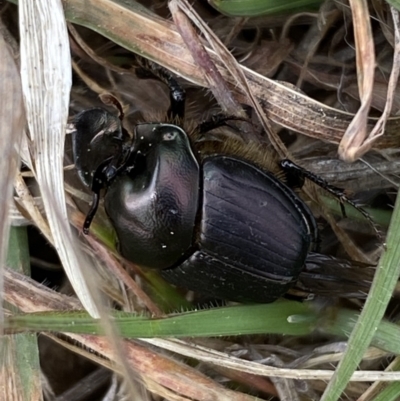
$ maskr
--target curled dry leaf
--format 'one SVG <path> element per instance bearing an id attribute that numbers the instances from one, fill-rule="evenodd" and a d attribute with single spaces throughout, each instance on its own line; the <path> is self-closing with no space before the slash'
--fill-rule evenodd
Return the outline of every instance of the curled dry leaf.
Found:
<path id="1" fill-rule="evenodd" d="M 365 0 L 351 0 L 350 5 L 352 10 L 354 30 L 356 55 L 358 83 L 361 105 L 357 113 L 347 129 L 340 143 L 338 151 L 339 155 L 343 160 L 350 161 L 354 161 L 359 148 L 362 144 L 367 136 L 367 128 L 368 118 L 373 90 L 375 63 L 375 52 L 368 7 L 368 2 Z"/>
<path id="2" fill-rule="evenodd" d="M 382 115 L 379 119 L 367 138 L 355 154 L 356 159 L 360 157 L 369 150 L 370 150 L 376 140 L 384 134 L 387 122 L 392 111 L 393 104 L 396 100 L 397 84 L 400 71 L 400 29 L 399 12 L 395 8 L 391 6 L 391 13 L 393 18 L 394 32 L 394 51 L 393 64 L 388 85 L 387 91 L 385 108 Z"/>

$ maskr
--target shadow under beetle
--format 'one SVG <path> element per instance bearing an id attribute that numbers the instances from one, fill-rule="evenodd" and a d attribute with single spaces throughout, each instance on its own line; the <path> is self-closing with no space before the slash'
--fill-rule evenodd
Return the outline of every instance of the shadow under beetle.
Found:
<path id="1" fill-rule="evenodd" d="M 127 259 L 143 267 L 159 269 L 166 280 L 181 287 L 218 298 L 242 302 L 271 302 L 282 296 L 294 285 L 308 260 L 316 261 L 318 242 L 318 231 L 315 219 L 309 208 L 292 189 L 276 176 L 277 169 L 285 170 L 301 182 L 308 177 L 335 195 L 336 188 L 288 161 L 269 160 L 270 172 L 255 161 L 249 162 L 242 144 L 235 140 L 194 143 L 196 136 L 202 136 L 205 132 L 225 124 L 229 118 L 219 115 L 189 131 L 184 128 L 185 93 L 164 69 L 153 67 L 151 74 L 169 85 L 171 103 L 165 123 L 157 121 L 135 125 L 132 140 L 122 124 L 123 112 L 118 117 L 100 108 L 83 111 L 74 118 L 75 130 L 73 141 L 74 159 L 80 178 L 94 193 L 92 208 L 85 221 L 84 232 L 87 233 L 97 208 L 101 189 L 106 189 L 104 200 L 105 209 L 117 234 L 120 253 Z"/>

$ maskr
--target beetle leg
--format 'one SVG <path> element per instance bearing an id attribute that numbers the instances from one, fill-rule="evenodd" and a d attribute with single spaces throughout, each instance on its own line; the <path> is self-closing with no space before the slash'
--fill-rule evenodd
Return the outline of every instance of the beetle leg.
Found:
<path id="1" fill-rule="evenodd" d="M 293 184 L 301 188 L 304 183 L 305 177 L 335 197 L 339 200 L 343 217 L 346 217 L 344 202 L 355 208 L 358 212 L 364 216 L 376 233 L 379 238 L 381 237 L 377 228 L 369 213 L 346 196 L 343 189 L 332 185 L 322 178 L 315 174 L 305 169 L 288 159 L 285 159 L 280 162 L 280 165 L 287 175 L 289 187 Z"/>
<path id="2" fill-rule="evenodd" d="M 343 201 L 348 203 L 357 209 L 360 208 L 356 204 L 346 197 L 343 189 L 332 185 L 322 178 L 315 174 L 305 169 L 288 159 L 285 159 L 280 162 L 281 166 L 287 174 L 288 184 L 290 186 L 296 186 L 300 188 L 304 185 L 305 178 L 306 178 L 313 182 L 331 194 L 335 197 L 340 201 L 341 209 L 344 218 L 346 217 L 345 210 L 343 205 Z M 367 212 L 360 210 L 359 212 L 363 214 Z"/>
<path id="3" fill-rule="evenodd" d="M 178 83 L 174 78 L 170 76 L 167 82 L 170 92 L 170 107 L 168 111 L 168 114 L 170 118 L 174 119 L 178 118 L 183 119 L 185 114 L 185 104 L 186 94 L 182 87 Z"/>
<path id="4" fill-rule="evenodd" d="M 118 174 L 119 170 L 116 166 L 117 165 L 117 161 L 115 157 L 110 157 L 104 161 L 98 166 L 93 175 L 92 183 L 91 188 L 93 194 L 91 207 L 85 219 L 83 227 L 83 231 L 86 236 L 89 232 L 89 229 L 92 221 L 97 211 L 99 205 L 100 195 L 101 190 L 108 187 L 110 183 Z"/>
<path id="5" fill-rule="evenodd" d="M 214 129 L 224 126 L 228 126 L 230 125 L 226 122 L 233 121 L 241 121 L 250 122 L 248 119 L 235 116 L 228 116 L 222 113 L 218 113 L 218 114 L 213 115 L 208 119 L 202 122 L 197 126 L 196 131 L 200 134 L 204 134 Z"/>
<path id="6" fill-rule="evenodd" d="M 99 203 L 99 192 L 93 192 L 92 203 L 91 207 L 89 211 L 86 216 L 83 226 L 83 233 L 88 236 L 90 226 L 93 219 L 97 211 Z"/>
<path id="7" fill-rule="evenodd" d="M 150 62 L 147 60 L 142 60 L 141 63 L 142 66 L 136 69 L 136 75 L 142 79 L 155 78 L 168 85 L 170 96 L 170 106 L 168 110 L 168 117 L 174 120 L 179 119 L 183 119 L 185 115 L 185 106 L 186 94 L 184 90 L 173 76 L 167 70 L 160 66 Z"/>

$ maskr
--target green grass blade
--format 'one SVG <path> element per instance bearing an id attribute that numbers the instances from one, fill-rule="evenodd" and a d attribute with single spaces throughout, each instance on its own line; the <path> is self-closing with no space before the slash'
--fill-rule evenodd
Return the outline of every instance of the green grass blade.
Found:
<path id="1" fill-rule="evenodd" d="M 155 319 L 144 316 L 136 316 L 128 313 L 114 312 L 113 319 L 121 335 L 127 338 L 183 337 L 229 336 L 238 335 L 267 334 L 296 335 L 304 335 L 312 333 L 315 329 L 326 334 L 347 338 L 356 324 L 358 313 L 345 309 L 337 309 L 319 310 L 312 302 L 302 303 L 285 300 L 280 300 L 274 303 L 262 305 L 243 305 L 188 312 Z M 79 311 L 72 312 L 48 312 L 24 314 L 7 317 L 5 321 L 5 329 L 12 331 L 58 331 L 85 334 L 103 334 L 99 320 L 93 320 L 87 313 Z M 394 354 L 400 355 L 400 326 L 387 321 L 382 321 L 378 325 L 372 341 L 373 345 Z"/>
<path id="2" fill-rule="evenodd" d="M 397 197 L 396 204 L 393 214 L 387 238 L 387 248 L 381 257 L 371 289 L 364 307 L 352 333 L 349 339 L 347 350 L 324 394 L 321 401 L 334 401 L 338 400 L 345 388 L 352 374 L 357 368 L 362 358 L 365 351 L 370 344 L 383 317 L 399 277 L 400 273 L 400 197 Z"/>
<path id="3" fill-rule="evenodd" d="M 392 6 L 398 10 L 400 10 L 400 0 L 387 0 L 387 4 L 388 3 Z"/>
<path id="4" fill-rule="evenodd" d="M 386 386 L 373 400 L 374 401 L 394 401 L 399 400 L 400 394 L 400 382 L 392 382 Z"/>
<path id="5" fill-rule="evenodd" d="M 318 318 L 317 314 L 308 305 L 296 302 L 282 300 L 272 304 L 262 305 L 245 305 L 188 312 L 158 319 L 153 319 L 142 316 L 134 316 L 130 314 L 118 313 L 114 314 L 114 321 L 121 335 L 128 338 L 174 337 L 184 337 L 189 336 L 198 337 L 270 333 L 294 335 L 304 335 L 312 332 Z M 52 313 L 47 312 L 11 316 L 5 319 L 5 328 L 10 330 L 57 331 L 92 334 L 103 334 L 98 321 L 91 319 L 85 312 Z"/>
<path id="6" fill-rule="evenodd" d="M 363 208 L 369 215 L 374 222 L 379 225 L 386 228 L 389 227 L 390 221 L 392 214 L 392 210 L 386 210 L 374 208 L 364 207 Z M 322 196 L 323 202 L 326 207 L 337 216 L 342 217 L 342 211 L 340 202 L 336 199 L 326 196 Z M 347 218 L 360 222 L 367 224 L 366 218 L 362 214 L 349 204 L 343 203 L 343 204 Z"/>
<path id="7" fill-rule="evenodd" d="M 331 312 L 329 309 L 323 312 L 321 320 L 318 325 L 318 329 L 322 332 L 327 334 L 348 338 L 354 328 L 359 317 L 359 313 L 351 310 L 331 308 Z M 375 333 L 371 341 L 371 345 L 394 354 L 400 355 L 400 326 L 394 323 L 384 320 L 382 320 L 378 325 Z"/>
<path id="8" fill-rule="evenodd" d="M 316 10 L 322 4 L 322 0 L 209 0 L 209 3 L 220 12 L 228 16 L 245 17 L 255 17 L 263 15 L 287 14 L 292 13 Z"/>
<path id="9" fill-rule="evenodd" d="M 13 393 L 14 398 L 18 393 L 22 400 L 30 401 L 42 399 L 41 379 L 38 347 L 36 334 L 25 333 L 2 337 L 2 345 L 1 359 L 6 365 L 6 371 L 9 376 L 9 382 L 13 384 L 13 388 L 8 390 L 4 388 L 0 391 L 3 395 L 2 399 L 10 399 L 11 395 L 9 391 Z M 7 266 L 18 272 L 26 275 L 30 275 L 30 259 L 27 232 L 26 227 L 10 227 L 7 261 Z M 11 305 L 4 306 L 14 312 L 18 310 Z M 2 393 L 3 390 L 7 393 Z"/>

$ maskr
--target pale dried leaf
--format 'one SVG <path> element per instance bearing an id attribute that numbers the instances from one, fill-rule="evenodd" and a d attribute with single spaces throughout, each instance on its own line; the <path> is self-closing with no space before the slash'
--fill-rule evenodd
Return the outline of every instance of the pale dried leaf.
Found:
<path id="1" fill-rule="evenodd" d="M 83 256 L 78 257 L 77 252 L 78 247 L 74 242 L 68 221 L 63 184 L 63 167 L 64 141 L 69 102 L 69 96 L 71 85 L 71 64 L 66 25 L 61 2 L 42 0 L 33 2 L 29 1 L 20 1 L 19 6 L 20 29 L 21 39 L 21 72 L 24 97 L 31 142 L 31 153 L 34 158 L 37 179 L 39 184 L 46 213 L 56 249 L 59 255 L 67 275 L 75 291 L 87 310 L 94 316 L 99 316 L 98 309 L 94 302 L 81 269 L 86 268 L 85 263 L 78 263 L 85 260 Z"/>

